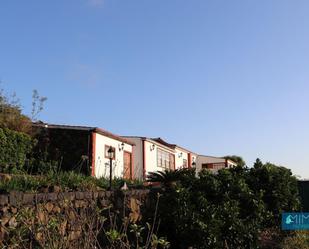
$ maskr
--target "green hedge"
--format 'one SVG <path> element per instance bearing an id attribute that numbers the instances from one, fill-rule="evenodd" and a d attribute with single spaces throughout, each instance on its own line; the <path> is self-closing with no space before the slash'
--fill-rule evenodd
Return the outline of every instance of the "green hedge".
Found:
<path id="1" fill-rule="evenodd" d="M 298 180 L 299 195 L 300 193 L 302 207 L 302 211 L 307 212 L 309 212 L 309 181 L 301 180 L 299 182 Z"/>
<path id="2" fill-rule="evenodd" d="M 152 193 L 152 201 L 156 200 L 159 191 L 160 200 L 157 211 L 158 219 L 161 223 L 158 232 L 158 236 L 166 236 L 171 245 L 171 249 L 186 249 L 190 247 L 200 249 L 216 249 L 229 248 L 233 249 L 260 248 L 260 232 L 271 229 L 280 230 L 282 212 L 292 212 L 300 210 L 298 196 L 297 181 L 289 169 L 268 163 L 264 164 L 258 159 L 253 168 L 238 167 L 220 170 L 217 174 L 213 174 L 206 170 L 200 171 L 197 178 L 195 170 L 184 170 L 160 172 L 150 174 L 148 178 L 149 182 L 160 182 L 162 188 Z M 150 206 L 143 216 L 148 222 L 154 219 L 153 212 Z M 286 234 L 277 233 L 280 241 Z"/>
<path id="3" fill-rule="evenodd" d="M 18 170 L 22 170 L 26 162 L 27 156 L 32 151 L 33 143 L 32 138 L 28 135 L 23 133 L 10 130 L 6 128 L 0 128 L 0 171 L 10 171 L 15 169 Z"/>

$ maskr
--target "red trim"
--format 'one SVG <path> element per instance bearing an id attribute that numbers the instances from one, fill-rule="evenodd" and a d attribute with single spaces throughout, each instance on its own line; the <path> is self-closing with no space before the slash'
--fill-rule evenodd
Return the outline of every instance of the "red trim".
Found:
<path id="1" fill-rule="evenodd" d="M 130 141 L 119 136 L 105 130 L 100 128 L 94 128 L 94 131 L 101 135 L 103 135 L 119 141 L 132 145 L 136 145 L 134 143 Z"/>
<path id="2" fill-rule="evenodd" d="M 124 150 L 123 153 L 123 164 L 124 162 L 124 154 L 126 153 L 130 154 L 130 163 L 131 161 L 130 170 L 130 176 L 129 180 L 132 180 L 133 178 L 133 152 L 131 152 Z M 123 176 L 124 178 L 126 177 L 124 176 Z"/>
<path id="3" fill-rule="evenodd" d="M 91 133 L 92 137 L 91 135 L 92 141 L 92 170 L 91 175 L 94 176 L 95 176 L 95 164 L 96 148 L 96 133 L 94 132 Z"/>
<path id="4" fill-rule="evenodd" d="M 192 161 L 191 157 L 191 153 L 188 153 L 188 168 L 191 168 L 192 166 L 191 159 Z"/>
<path id="5" fill-rule="evenodd" d="M 177 169 L 176 168 L 176 159 L 175 154 L 172 154 L 173 158 L 174 156 L 174 161 L 173 170 Z"/>
<path id="6" fill-rule="evenodd" d="M 135 179 L 134 174 L 134 150 L 132 145 L 132 151 L 131 156 L 132 156 L 131 160 L 132 166 L 132 180 Z"/>
<path id="7" fill-rule="evenodd" d="M 146 149 L 145 142 L 147 141 L 143 140 L 142 139 L 143 154 L 143 180 L 146 180 Z"/>

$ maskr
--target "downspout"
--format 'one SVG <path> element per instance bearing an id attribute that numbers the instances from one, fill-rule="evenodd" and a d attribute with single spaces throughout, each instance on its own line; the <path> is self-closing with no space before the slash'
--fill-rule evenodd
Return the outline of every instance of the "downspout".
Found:
<path id="1" fill-rule="evenodd" d="M 91 133 L 92 147 L 92 158 L 91 156 L 92 160 L 91 175 L 94 176 L 95 176 L 95 164 L 96 148 L 96 134 L 93 130 Z"/>
<path id="2" fill-rule="evenodd" d="M 143 180 L 146 180 L 146 165 L 145 150 L 145 141 L 146 140 L 142 139 L 142 153 L 143 157 L 142 155 L 143 159 Z"/>
<path id="3" fill-rule="evenodd" d="M 192 168 L 192 163 L 191 160 L 192 162 L 191 157 L 191 153 L 188 153 L 188 168 Z"/>
<path id="4" fill-rule="evenodd" d="M 90 134 L 88 131 L 87 141 L 88 139 L 87 144 L 87 160 L 86 164 L 87 170 L 87 175 L 91 174 L 90 173 L 90 166 L 89 162 L 91 157 L 90 152 Z"/>

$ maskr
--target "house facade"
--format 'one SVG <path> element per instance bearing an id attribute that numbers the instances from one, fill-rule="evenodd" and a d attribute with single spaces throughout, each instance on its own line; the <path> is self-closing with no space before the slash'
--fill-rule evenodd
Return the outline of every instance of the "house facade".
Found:
<path id="1" fill-rule="evenodd" d="M 134 160 L 133 149 L 134 144 L 133 143 L 111 133 L 101 129 L 97 128 L 91 133 L 92 137 L 92 158 L 91 167 L 92 171 L 91 175 L 97 177 L 109 177 L 110 171 L 110 159 L 108 155 L 108 151 L 111 146 L 114 152 L 114 156 L 112 159 L 112 172 L 114 177 L 129 179 L 133 179 L 134 174 L 133 161 Z"/>
<path id="2" fill-rule="evenodd" d="M 231 160 L 224 158 L 200 155 L 178 145 L 169 143 L 159 137 L 155 138 L 132 136 L 119 136 L 97 127 L 77 126 L 47 124 L 40 122 L 32 124 L 39 134 L 38 143 L 40 146 L 40 150 L 48 152 L 49 158 L 45 159 L 49 161 L 58 162 L 63 170 L 72 170 L 96 177 L 104 177 L 108 178 L 110 175 L 110 158 L 108 152 L 110 148 L 114 153 L 112 160 L 112 174 L 114 178 L 136 179 L 145 180 L 147 175 L 151 172 L 195 167 L 198 173 L 203 169 L 207 169 L 214 173 L 223 168 L 228 168 L 236 166 L 236 163 Z"/>
<path id="3" fill-rule="evenodd" d="M 145 180 L 147 176 L 150 172 L 169 170 L 173 170 L 183 168 L 190 168 L 196 164 L 197 154 L 176 145 L 168 143 L 160 138 L 152 138 L 133 136 L 124 136 L 122 137 L 130 141 L 136 145 L 133 147 L 134 161 L 134 177 L 138 179 Z"/>
<path id="4" fill-rule="evenodd" d="M 176 163 L 176 169 L 187 168 L 195 167 L 196 165 L 197 157 L 198 155 L 184 148 L 180 147 L 176 145 L 175 149 Z"/>
<path id="5" fill-rule="evenodd" d="M 48 151 L 50 156 L 49 160 L 57 161 L 61 162 L 61 167 L 65 170 L 75 170 L 96 177 L 109 177 L 110 173 L 110 159 L 108 155 L 109 147 L 114 151 L 114 156 L 112 159 L 112 171 L 113 177 L 132 179 L 134 174 L 133 163 L 134 158 L 133 151 L 134 143 L 114 134 L 100 128 L 94 127 L 78 126 L 58 125 L 42 123 L 34 123 L 33 127 L 39 131 L 39 140 L 40 146 L 45 147 Z"/>
<path id="6" fill-rule="evenodd" d="M 202 155 L 198 155 L 197 160 L 196 166 L 197 172 L 201 171 L 201 170 L 205 169 L 209 170 L 214 173 L 218 172 L 218 170 L 225 168 L 229 168 L 237 166 L 237 165 L 234 161 L 220 157 L 206 156 Z"/>

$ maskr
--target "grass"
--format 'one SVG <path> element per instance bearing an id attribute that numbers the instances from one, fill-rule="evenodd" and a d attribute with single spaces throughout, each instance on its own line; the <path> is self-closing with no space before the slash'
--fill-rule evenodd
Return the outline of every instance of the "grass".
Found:
<path id="1" fill-rule="evenodd" d="M 105 178 L 95 178 L 90 176 L 86 176 L 78 173 L 72 172 L 60 172 L 54 173 L 52 172 L 45 175 L 30 175 L 26 174 L 16 175 L 12 175 L 3 180 L 0 181 L 0 191 L 1 193 L 13 191 L 32 192 L 42 192 L 51 191 L 54 186 L 60 187 L 61 191 L 81 191 L 92 190 L 107 189 L 109 185 L 109 180 Z M 119 188 L 123 186 L 124 182 L 127 182 L 128 187 L 135 188 L 143 188 L 142 182 L 138 181 L 130 181 L 123 179 L 118 178 L 113 180 L 112 184 L 114 188 Z"/>
<path id="2" fill-rule="evenodd" d="M 303 231 L 293 231 L 290 236 L 286 237 L 283 241 L 282 245 L 282 249 L 291 249 L 295 248 L 304 249 L 309 249 L 309 231 L 305 230 Z"/>

